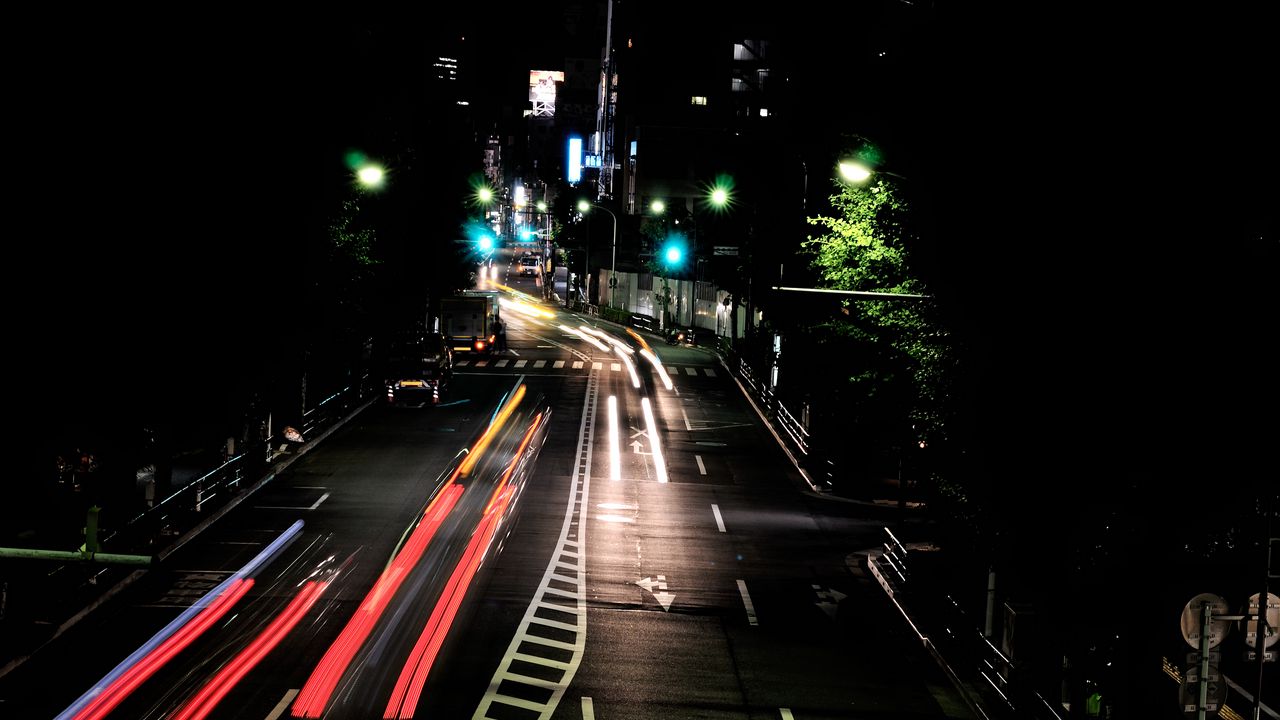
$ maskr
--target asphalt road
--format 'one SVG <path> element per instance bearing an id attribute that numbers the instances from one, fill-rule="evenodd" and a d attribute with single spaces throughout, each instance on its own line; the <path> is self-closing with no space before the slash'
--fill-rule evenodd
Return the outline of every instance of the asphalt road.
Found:
<path id="1" fill-rule="evenodd" d="M 706 350 L 653 345 L 673 386 L 641 354 L 602 349 L 643 344 L 615 326 L 541 306 L 532 316 L 504 308 L 510 352 L 494 359 L 459 356 L 452 391 L 434 408 L 371 407 L 194 540 L 0 681 L 0 716 L 55 717 L 78 702 L 126 659 L 216 589 L 245 592 L 195 634 L 196 618 L 171 635 L 164 663 L 135 662 L 135 684 L 108 716 L 133 718 L 208 717 L 225 718 L 329 717 L 560 718 L 967 718 L 961 702 L 878 588 L 850 560 L 878 543 L 889 511 L 811 493 L 724 368 Z M 564 328 L 600 326 L 599 346 Z M 533 283 L 511 270 L 508 287 L 535 294 Z"/>

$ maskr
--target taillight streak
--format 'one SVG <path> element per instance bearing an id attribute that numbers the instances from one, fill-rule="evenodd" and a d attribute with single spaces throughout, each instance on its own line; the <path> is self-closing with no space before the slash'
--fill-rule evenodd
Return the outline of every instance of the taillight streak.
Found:
<path id="1" fill-rule="evenodd" d="M 177 654 L 188 646 L 228 611 L 253 585 L 253 579 L 237 579 L 192 621 L 185 624 L 154 650 L 134 664 L 97 697 L 74 716 L 76 720 L 95 720 L 105 717 L 143 682 L 160 669 Z"/>
<path id="2" fill-rule="evenodd" d="M 296 625 L 310 609 L 329 583 L 309 581 L 281 613 L 245 648 L 190 700 L 176 716 L 174 720 L 203 720 L 249 671 L 259 663 Z"/>
<path id="3" fill-rule="evenodd" d="M 294 717 L 317 718 L 321 716 L 338 682 L 378 621 L 400 585 L 420 558 L 445 517 L 450 513 L 464 490 L 464 486 L 452 484 L 452 478 L 428 507 L 421 522 L 392 562 L 383 572 L 362 603 L 316 667 L 294 701 L 291 712 Z"/>

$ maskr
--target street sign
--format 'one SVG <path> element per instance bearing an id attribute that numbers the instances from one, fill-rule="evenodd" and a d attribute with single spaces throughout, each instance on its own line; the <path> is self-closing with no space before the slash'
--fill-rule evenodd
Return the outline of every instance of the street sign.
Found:
<path id="1" fill-rule="evenodd" d="M 1208 628 L 1208 647 L 1212 648 L 1221 643 L 1229 627 L 1227 620 L 1218 619 L 1214 616 L 1225 616 L 1228 612 L 1227 602 L 1219 596 L 1211 593 L 1201 593 L 1192 598 L 1185 606 L 1181 618 L 1181 631 L 1185 641 L 1194 649 L 1200 649 L 1201 623 L 1201 607 L 1207 603 L 1210 607 L 1211 616 Z"/>
<path id="2" fill-rule="evenodd" d="M 1280 640 L 1280 597 L 1272 593 L 1268 593 L 1265 616 L 1267 627 L 1263 642 L 1263 648 L 1270 648 Z M 1258 630 L 1257 614 L 1259 609 L 1259 593 L 1255 593 L 1249 597 L 1245 633 L 1245 640 L 1247 645 L 1252 648 L 1257 648 Z"/>
<path id="3" fill-rule="evenodd" d="M 1191 682 L 1185 678 L 1179 689 L 1179 704 L 1187 716 L 1191 718 L 1198 718 L 1199 704 L 1200 685 L 1199 681 Z M 1204 709 L 1207 713 L 1216 713 L 1225 698 L 1226 684 L 1222 682 L 1208 682 L 1207 687 L 1206 703 Z"/>
<path id="4" fill-rule="evenodd" d="M 1186 672 L 1186 682 L 1191 683 L 1198 683 L 1200 679 L 1200 668 L 1198 664 L 1189 667 Z M 1214 665 L 1209 665 L 1205 675 L 1210 683 L 1220 682 L 1221 676 L 1218 668 Z"/>
<path id="5" fill-rule="evenodd" d="M 736 246 L 713 246 L 713 255 L 718 256 L 737 256 L 739 253 L 739 248 Z"/>

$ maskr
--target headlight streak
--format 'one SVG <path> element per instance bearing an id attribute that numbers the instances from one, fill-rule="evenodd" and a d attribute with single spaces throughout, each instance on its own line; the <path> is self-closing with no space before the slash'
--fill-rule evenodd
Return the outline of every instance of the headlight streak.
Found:
<path id="1" fill-rule="evenodd" d="M 640 381 L 630 357 L 619 351 L 617 354 L 627 369 L 630 376 L 633 387 L 637 389 L 641 387 Z M 615 352 L 617 349 L 615 346 Z"/>
<path id="2" fill-rule="evenodd" d="M 554 313 L 518 300 L 509 300 L 505 298 L 500 298 L 499 302 L 502 307 L 512 310 L 533 318 L 555 318 Z"/>
<path id="3" fill-rule="evenodd" d="M 300 591 L 279 615 L 245 648 L 191 699 L 176 716 L 174 720 L 203 720 L 249 671 L 253 669 L 296 625 L 307 613 L 327 587 L 328 582 L 307 581 Z"/>
<path id="4" fill-rule="evenodd" d="M 194 626 L 210 616 L 208 611 L 216 605 L 220 607 L 230 599 L 232 603 L 245 593 L 252 582 L 245 586 L 242 581 L 268 562 L 298 535 L 304 525 L 303 520 L 298 520 L 241 568 L 203 596 L 114 668 L 93 687 L 57 716 L 57 720 L 77 719 L 101 716 L 82 713 L 92 704 L 97 706 L 107 701 L 103 696 L 124 692 L 111 702 L 111 707 L 118 703 L 181 648 L 177 647 L 157 663 L 161 648 L 169 647 L 179 634 L 190 638 L 182 641 L 183 648 L 208 626 L 203 626 L 193 635 Z M 125 691 L 121 680 L 127 675 L 136 679 Z M 225 605 L 218 615 L 224 614 L 231 605 Z M 233 597 L 230 590 L 237 587 L 237 594 Z"/>
<path id="5" fill-rule="evenodd" d="M 609 430 L 608 431 L 610 480 L 617 481 L 621 479 L 620 470 L 620 439 L 617 397 L 610 395 L 607 401 Z"/>
<path id="6" fill-rule="evenodd" d="M 667 472 L 659 441 L 658 430 L 649 398 L 645 397 L 641 401 L 651 446 L 651 454 L 659 484 L 668 482 Z"/>
<path id="7" fill-rule="evenodd" d="M 509 479 L 520 464 L 534 434 L 541 424 L 543 414 L 539 413 L 532 420 L 501 479 L 497 485 L 467 546 L 402 669 L 392 694 L 384 711 L 383 717 L 400 719 L 413 717 L 428 675 L 454 619 L 471 581 L 484 558 L 514 492 Z"/>
<path id="8" fill-rule="evenodd" d="M 610 348 L 598 339 L 592 334 L 584 328 L 577 329 L 573 329 L 561 324 L 559 328 L 569 333 L 577 336 L 585 340 L 604 352 L 609 352 Z"/>
<path id="9" fill-rule="evenodd" d="M 582 330 L 598 338 L 608 342 L 616 349 L 629 354 L 634 354 L 634 350 L 625 343 L 610 334 L 596 328 L 592 328 L 584 326 L 579 326 Z"/>
<path id="10" fill-rule="evenodd" d="M 383 572 L 364 600 L 320 661 L 295 699 L 291 711 L 294 717 L 318 718 L 322 716 L 335 688 L 357 652 L 377 623 L 396 591 L 418 561 L 442 522 L 452 510 L 465 488 L 454 484 L 455 473 L 428 506 L 420 522 L 393 561 Z"/>
<path id="11" fill-rule="evenodd" d="M 651 363 L 667 390 L 673 390 L 673 385 L 672 381 L 657 355 L 647 348 L 640 350 L 640 354 L 646 358 Z"/>

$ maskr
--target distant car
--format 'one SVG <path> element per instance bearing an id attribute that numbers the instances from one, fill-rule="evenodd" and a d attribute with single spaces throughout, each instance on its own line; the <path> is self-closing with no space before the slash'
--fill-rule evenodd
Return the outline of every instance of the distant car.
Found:
<path id="1" fill-rule="evenodd" d="M 532 256 L 527 256 L 520 259 L 520 274 L 523 276 L 536 276 L 539 268 L 539 262 L 537 258 Z"/>
<path id="2" fill-rule="evenodd" d="M 389 404 L 398 406 L 417 407 L 436 404 L 447 393 L 453 372 L 453 362 L 452 351 L 440 333 L 430 333 L 419 337 L 402 341 L 395 346 L 389 358 L 386 385 L 386 399 Z"/>

